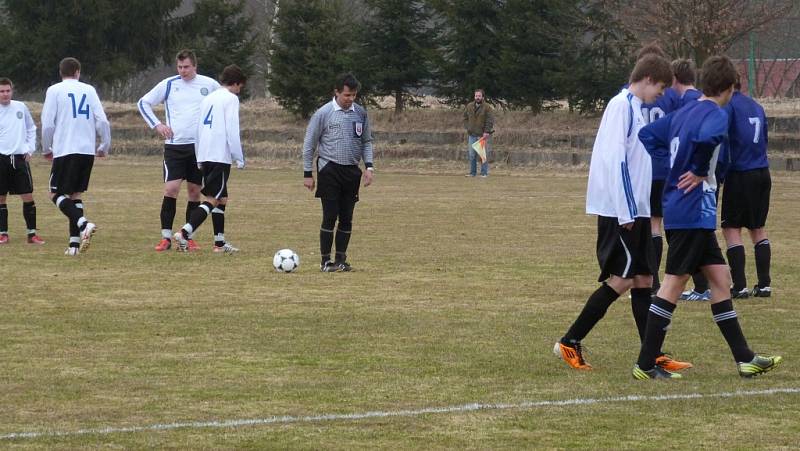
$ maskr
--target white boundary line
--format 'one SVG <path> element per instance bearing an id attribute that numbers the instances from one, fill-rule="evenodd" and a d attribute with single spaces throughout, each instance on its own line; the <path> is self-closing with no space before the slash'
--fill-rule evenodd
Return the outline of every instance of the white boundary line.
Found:
<path id="1" fill-rule="evenodd" d="M 584 398 L 561 400 L 530 401 L 515 403 L 476 403 L 454 406 L 421 408 L 413 410 L 379 411 L 345 414 L 324 414 L 309 416 L 276 416 L 259 419 L 245 419 L 199 422 L 180 422 L 142 426 L 94 428 L 70 431 L 17 432 L 0 435 L 0 440 L 27 439 L 50 437 L 69 437 L 85 435 L 104 435 L 118 433 L 129 433 L 174 430 L 180 429 L 219 428 L 235 428 L 243 426 L 309 423 L 332 421 L 358 420 L 376 418 L 403 417 L 412 417 L 430 414 L 457 413 L 487 410 L 522 410 L 542 407 L 584 405 L 630 402 L 742 397 L 800 393 L 800 388 L 777 388 L 761 390 L 749 390 L 705 394 L 699 393 L 650 396 L 637 395 L 597 398 Z"/>

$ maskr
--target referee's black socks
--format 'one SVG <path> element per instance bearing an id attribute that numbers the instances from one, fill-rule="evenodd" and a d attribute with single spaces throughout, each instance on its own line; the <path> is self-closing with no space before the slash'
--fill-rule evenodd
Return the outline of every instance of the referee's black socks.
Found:
<path id="1" fill-rule="evenodd" d="M 596 291 L 591 294 L 578 317 L 561 340 L 562 344 L 569 344 L 581 341 L 604 316 L 608 308 L 620 295 L 604 282 Z"/>

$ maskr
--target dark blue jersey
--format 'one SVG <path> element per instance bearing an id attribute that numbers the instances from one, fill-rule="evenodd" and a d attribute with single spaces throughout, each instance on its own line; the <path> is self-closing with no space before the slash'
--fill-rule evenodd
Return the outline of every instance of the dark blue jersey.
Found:
<path id="1" fill-rule="evenodd" d="M 678 107 L 675 109 L 678 109 L 693 101 L 698 100 L 702 96 L 702 92 L 696 89 L 689 89 L 678 99 Z"/>
<path id="2" fill-rule="evenodd" d="M 736 91 L 725 109 L 729 116 L 729 145 L 730 171 L 746 171 L 768 167 L 767 148 L 768 141 L 767 130 L 767 119 L 763 108 L 755 101 L 749 97 Z"/>
<path id="3" fill-rule="evenodd" d="M 664 117 L 679 108 L 680 98 L 675 90 L 671 88 L 667 88 L 662 95 L 654 103 L 642 104 L 642 114 L 646 124 L 652 123 Z M 653 180 L 662 180 L 666 179 L 669 168 L 669 158 L 659 158 L 652 156 L 652 176 Z"/>
<path id="4" fill-rule="evenodd" d="M 670 162 L 670 169 L 665 184 L 663 197 L 664 229 L 715 229 L 717 205 L 716 197 L 717 183 L 715 173 L 719 151 L 727 136 L 728 120 L 727 113 L 710 100 L 691 102 L 680 110 L 642 128 L 638 136 L 648 152 L 661 158 L 667 157 Z M 708 177 L 703 183 L 687 193 L 677 188 L 680 176 L 689 171 L 699 176 Z"/>

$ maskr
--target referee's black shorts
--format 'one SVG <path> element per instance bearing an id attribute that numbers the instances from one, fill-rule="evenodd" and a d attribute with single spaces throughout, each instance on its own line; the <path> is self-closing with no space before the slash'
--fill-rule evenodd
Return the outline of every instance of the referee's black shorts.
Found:
<path id="1" fill-rule="evenodd" d="M 721 228 L 739 228 L 744 227 L 751 230 L 764 227 L 768 216 L 771 190 L 771 177 L 768 167 L 747 171 L 732 171 L 728 173 L 724 184 L 721 214 Z"/>
<path id="2" fill-rule="evenodd" d="M 165 183 L 174 180 L 182 180 L 199 185 L 202 183 L 202 174 L 197 165 L 195 150 L 195 144 L 165 144 L 164 153 L 163 174 Z"/>
<path id="3" fill-rule="evenodd" d="M 68 195 L 87 191 L 95 157 L 94 155 L 78 154 L 69 154 L 53 159 L 49 183 L 50 192 L 55 194 Z"/>
<path id="4" fill-rule="evenodd" d="M 678 276 L 696 273 L 701 267 L 711 265 L 727 265 L 722 255 L 714 230 L 704 229 L 672 229 L 665 231 L 668 246 L 665 273 Z"/>
<path id="5" fill-rule="evenodd" d="M 632 229 L 628 230 L 618 224 L 618 218 L 598 216 L 597 257 L 601 272 L 598 278 L 599 282 L 605 281 L 612 275 L 627 279 L 632 278 L 637 275 L 650 275 L 654 273 L 650 263 L 654 260 L 654 250 L 652 240 L 650 218 L 635 218 Z"/>
<path id="6" fill-rule="evenodd" d="M 15 195 L 28 194 L 33 192 L 33 184 L 29 165 L 24 155 L 0 155 L 0 195 L 10 194 Z"/>
<path id="7" fill-rule="evenodd" d="M 359 201 L 359 190 L 362 171 L 357 165 L 342 165 L 329 161 L 318 171 L 317 186 L 315 197 L 328 200 L 335 200 L 355 202 Z"/>

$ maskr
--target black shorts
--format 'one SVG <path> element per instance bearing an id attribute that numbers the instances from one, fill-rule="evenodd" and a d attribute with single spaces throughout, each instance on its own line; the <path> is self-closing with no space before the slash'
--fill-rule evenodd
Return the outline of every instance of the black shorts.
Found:
<path id="1" fill-rule="evenodd" d="M 33 192 L 33 184 L 29 164 L 25 160 L 24 155 L 0 155 L 0 195 L 12 194 L 13 195 L 28 194 Z"/>
<path id="2" fill-rule="evenodd" d="M 771 179 L 768 167 L 749 171 L 732 171 L 727 175 L 724 188 L 721 212 L 721 228 L 740 228 L 757 229 L 765 226 L 769 210 L 771 187 Z"/>
<path id="3" fill-rule="evenodd" d="M 702 229 L 672 229 L 665 232 L 668 245 L 665 273 L 678 276 L 696 273 L 701 267 L 711 265 L 727 265 L 722 255 L 714 230 Z"/>
<path id="4" fill-rule="evenodd" d="M 341 200 L 354 202 L 358 201 L 359 190 L 362 171 L 357 165 L 342 165 L 328 161 L 323 168 L 318 171 L 317 189 L 315 195 L 318 198 L 332 200 Z"/>
<path id="5" fill-rule="evenodd" d="M 81 193 L 87 191 L 95 157 L 94 155 L 76 154 L 70 154 L 64 156 L 58 157 L 53 160 L 49 183 L 50 192 L 63 195 L 70 195 L 74 193 Z"/>
<path id="6" fill-rule="evenodd" d="M 636 218 L 632 230 L 627 230 L 619 225 L 617 218 L 598 216 L 597 257 L 601 271 L 598 281 L 602 282 L 612 275 L 627 279 L 632 278 L 636 275 L 652 275 L 654 271 L 651 267 L 654 251 L 651 232 L 650 218 Z"/>
<path id="7" fill-rule="evenodd" d="M 174 180 L 185 180 L 191 183 L 197 184 L 201 184 L 203 175 L 197 166 L 197 164 L 194 144 L 165 144 L 164 152 L 163 173 L 165 183 Z"/>
<path id="8" fill-rule="evenodd" d="M 665 180 L 653 180 L 651 186 L 650 203 L 651 217 L 663 217 L 663 193 L 665 184 Z"/>
<path id="9" fill-rule="evenodd" d="M 215 162 L 203 162 L 201 171 L 202 175 L 201 180 L 202 185 L 201 192 L 205 196 L 220 199 L 228 197 L 227 187 L 231 166 L 230 164 Z"/>

